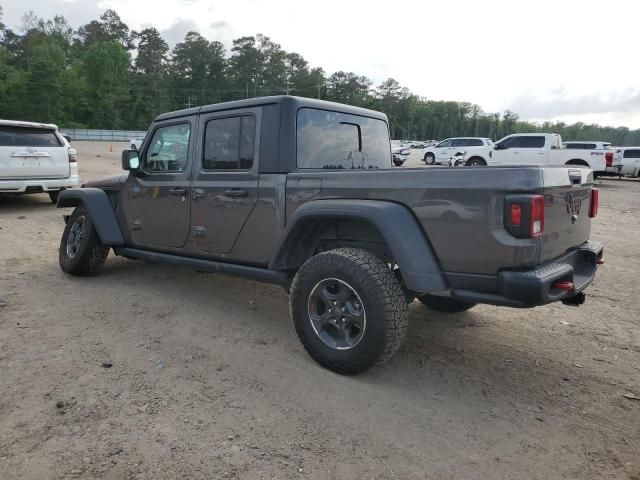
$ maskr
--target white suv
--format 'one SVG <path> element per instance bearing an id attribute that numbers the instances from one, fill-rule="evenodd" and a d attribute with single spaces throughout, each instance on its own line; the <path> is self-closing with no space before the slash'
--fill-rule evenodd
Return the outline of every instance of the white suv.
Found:
<path id="1" fill-rule="evenodd" d="M 61 190 L 77 186 L 79 182 L 78 169 L 76 159 L 76 150 L 70 147 L 69 142 L 60 134 L 57 125 L 17 121 L 0 120 L 0 193 L 48 193 L 51 199 L 55 203 Z"/>
<path id="2" fill-rule="evenodd" d="M 449 165 L 451 161 L 460 155 L 472 150 L 477 147 L 492 149 L 493 145 L 492 139 L 477 137 L 458 137 L 456 138 L 449 138 L 442 141 L 435 145 L 423 149 L 422 153 L 423 161 L 427 164 L 442 164 Z"/>

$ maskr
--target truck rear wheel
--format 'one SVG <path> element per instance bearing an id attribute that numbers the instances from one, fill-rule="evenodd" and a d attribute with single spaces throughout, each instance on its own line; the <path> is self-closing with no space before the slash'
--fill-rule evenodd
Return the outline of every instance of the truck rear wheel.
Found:
<path id="1" fill-rule="evenodd" d="M 313 359 L 322 366 L 341 374 L 357 374 L 391 358 L 403 341 L 406 331 L 408 319 L 406 299 L 401 284 L 387 264 L 374 255 L 364 250 L 352 248 L 340 248 L 315 255 L 300 267 L 292 283 L 290 294 L 290 313 L 296 332 L 304 347 Z"/>
<path id="2" fill-rule="evenodd" d="M 418 298 L 424 305 L 433 310 L 445 313 L 459 313 L 473 308 L 476 304 L 453 299 L 449 297 L 435 296 L 436 295 L 425 294 Z"/>
<path id="3" fill-rule="evenodd" d="M 78 206 L 69 218 L 65 227 L 61 240 L 59 250 L 59 262 L 61 269 L 65 272 L 73 275 L 84 276 L 93 275 L 102 267 L 109 253 L 109 247 L 102 244 L 91 220 L 89 213 L 84 206 Z"/>

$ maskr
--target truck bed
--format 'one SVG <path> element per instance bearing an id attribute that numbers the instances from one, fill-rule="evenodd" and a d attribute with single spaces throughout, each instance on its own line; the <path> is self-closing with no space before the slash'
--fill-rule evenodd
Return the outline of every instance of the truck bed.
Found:
<path id="1" fill-rule="evenodd" d="M 592 173 L 587 169 L 559 167 L 469 167 L 462 169 L 447 168 L 437 169 L 395 169 L 383 172 L 379 171 L 346 170 L 315 172 L 292 173 L 287 176 L 287 219 L 306 201 L 337 198 L 385 200 L 403 204 L 413 211 L 436 255 L 441 268 L 446 275 L 469 274 L 495 277 L 501 269 L 523 269 L 537 266 L 587 241 L 589 237 L 591 220 L 588 216 L 589 199 L 593 178 Z M 545 229 L 542 238 L 514 238 L 504 227 L 504 199 L 511 194 L 539 194 L 545 196 Z M 577 208 L 577 219 L 573 224 L 571 218 Z"/>

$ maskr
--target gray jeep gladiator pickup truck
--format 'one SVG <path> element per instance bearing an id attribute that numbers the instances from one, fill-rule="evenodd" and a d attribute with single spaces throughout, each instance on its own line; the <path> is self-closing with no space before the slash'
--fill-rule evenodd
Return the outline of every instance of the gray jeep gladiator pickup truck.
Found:
<path id="1" fill-rule="evenodd" d="M 74 275 L 92 275 L 103 265 L 110 249 L 122 257 L 190 267 L 199 271 L 233 274 L 254 280 L 282 285 L 289 291 L 291 317 L 298 336 L 309 354 L 322 366 L 344 374 L 358 373 L 394 355 L 406 333 L 408 304 L 416 298 L 436 311 L 461 312 L 481 303 L 514 307 L 531 307 L 559 301 L 578 306 L 602 261 L 602 244 L 589 240 L 591 223 L 599 204 L 590 169 L 556 167 L 426 168 L 393 168 L 387 119 L 383 113 L 318 100 L 282 96 L 243 100 L 162 114 L 153 123 L 139 151 L 125 150 L 121 159 L 125 174 L 89 181 L 82 188 L 62 191 L 57 207 L 77 207 L 66 219 L 59 252 L 61 270 Z"/>

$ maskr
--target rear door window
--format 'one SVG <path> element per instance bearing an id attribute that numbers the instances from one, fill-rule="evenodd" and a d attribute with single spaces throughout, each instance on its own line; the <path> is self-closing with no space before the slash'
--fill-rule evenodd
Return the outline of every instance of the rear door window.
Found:
<path id="1" fill-rule="evenodd" d="M 387 123 L 381 120 L 367 117 L 311 108 L 302 108 L 298 111 L 297 120 L 297 168 L 312 169 L 380 169 L 391 168 L 391 157 L 390 144 Z"/>
<path id="2" fill-rule="evenodd" d="M 32 127 L 6 126 L 0 126 L 0 146 L 11 147 L 56 147 L 63 146 L 55 131 L 51 129 Z"/>
<path id="3" fill-rule="evenodd" d="M 503 149 L 518 148 L 543 148 L 545 144 L 545 136 L 516 136 L 507 139 L 501 142 L 500 144 Z"/>
<path id="4" fill-rule="evenodd" d="M 213 119 L 207 122 L 205 133 L 204 146 L 203 169 L 207 171 L 216 170 L 249 170 L 253 165 L 256 122 L 254 116 L 241 116 Z"/>
<path id="5" fill-rule="evenodd" d="M 624 151 L 624 153 L 623 157 L 626 158 L 640 158 L 640 149 L 628 149 Z"/>

